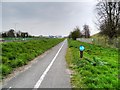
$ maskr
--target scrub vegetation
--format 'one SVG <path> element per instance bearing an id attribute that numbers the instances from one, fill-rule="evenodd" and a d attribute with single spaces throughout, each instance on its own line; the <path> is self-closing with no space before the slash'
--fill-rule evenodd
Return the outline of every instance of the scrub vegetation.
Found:
<path id="1" fill-rule="evenodd" d="M 118 86 L 118 49 L 105 47 L 100 46 L 86 43 L 81 42 L 69 39 L 68 41 L 68 45 L 69 47 L 67 51 L 66 58 L 66 59 L 68 63 L 69 68 L 74 72 L 72 75 L 71 80 L 72 86 L 75 88 L 117 88 Z M 80 58 L 79 46 L 82 45 L 86 48 L 85 49 L 83 58 Z"/>
<path id="2" fill-rule="evenodd" d="M 62 41 L 64 40 L 62 39 L 53 39 L 43 38 L 45 39 L 31 40 L 23 42 L 13 42 L 1 43 L 2 47 L 2 52 L 0 58 L 2 58 L 2 63 L 0 65 L 0 70 L 2 70 L 0 76 L 0 78 L 4 78 L 4 77 L 12 72 L 15 68 L 25 65 L 30 61 L 39 55 L 43 53 L 47 50 L 56 45 Z"/>

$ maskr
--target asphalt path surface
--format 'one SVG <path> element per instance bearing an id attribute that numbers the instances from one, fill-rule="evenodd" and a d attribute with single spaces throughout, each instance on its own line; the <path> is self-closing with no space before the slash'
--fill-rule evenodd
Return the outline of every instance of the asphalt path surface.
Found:
<path id="1" fill-rule="evenodd" d="M 68 68 L 67 70 L 67 65 L 65 60 L 65 56 L 67 48 L 67 40 L 64 40 L 64 41 L 54 47 L 50 50 L 42 57 L 38 57 L 36 62 L 31 65 L 31 67 L 24 71 L 20 73 L 5 83 L 3 84 L 3 88 L 10 88 L 8 89 L 15 88 L 71 88 L 70 81 L 70 76 Z"/>

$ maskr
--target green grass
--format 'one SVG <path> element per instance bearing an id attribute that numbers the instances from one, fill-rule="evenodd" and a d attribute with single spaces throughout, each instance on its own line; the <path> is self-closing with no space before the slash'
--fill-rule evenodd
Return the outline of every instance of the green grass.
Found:
<path id="1" fill-rule="evenodd" d="M 0 70 L 2 70 L 2 72 L 0 71 L 2 75 L 0 77 L 3 78 L 7 75 L 11 73 L 15 68 L 25 65 L 30 61 L 36 57 L 37 56 L 43 53 L 47 50 L 54 46 L 64 40 L 62 39 L 51 39 L 43 38 L 45 39 L 32 40 L 24 42 L 9 42 L 0 44 L 2 45 L 2 54 L 1 52 L 2 56 L 1 54 L 2 58 L 2 63 L 0 65 Z"/>
<path id="2" fill-rule="evenodd" d="M 45 39 L 45 37 L 28 37 L 24 38 L 20 37 L 6 37 L 2 38 L 2 39 L 9 42 L 10 41 L 22 41 L 35 40 Z"/>
<path id="3" fill-rule="evenodd" d="M 66 55 L 66 59 L 68 63 L 69 68 L 75 72 L 72 75 L 71 82 L 73 87 L 78 88 L 117 88 L 118 86 L 118 49 L 109 48 L 105 48 L 101 46 L 89 44 L 77 41 L 69 40 L 68 39 L 68 43 L 69 47 Z M 84 55 L 82 59 L 80 58 L 79 51 L 79 47 L 80 45 L 84 45 L 85 47 Z"/>

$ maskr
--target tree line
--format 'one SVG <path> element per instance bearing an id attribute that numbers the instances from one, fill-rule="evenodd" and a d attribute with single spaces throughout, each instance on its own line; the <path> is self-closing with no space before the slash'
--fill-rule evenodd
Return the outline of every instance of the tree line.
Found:
<path id="1" fill-rule="evenodd" d="M 8 31 L 0 33 L 1 35 L 0 36 L 4 38 L 5 37 L 9 37 L 13 38 L 18 37 L 26 38 L 27 37 L 32 37 L 27 33 L 29 32 L 23 32 L 19 31 L 17 32 L 13 29 L 11 29 Z"/>
<path id="2" fill-rule="evenodd" d="M 86 25 L 83 26 L 83 30 L 81 32 L 78 26 L 75 27 L 77 28 L 73 28 L 75 29 L 71 32 L 70 33 L 68 37 L 74 39 L 72 40 L 76 40 L 78 38 L 82 38 L 82 37 L 86 38 L 90 38 L 90 32 L 89 25 L 84 24 Z"/>

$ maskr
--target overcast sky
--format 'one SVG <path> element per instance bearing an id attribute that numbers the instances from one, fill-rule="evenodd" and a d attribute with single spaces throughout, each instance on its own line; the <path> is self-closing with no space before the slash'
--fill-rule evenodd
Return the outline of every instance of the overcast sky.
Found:
<path id="1" fill-rule="evenodd" d="M 32 35 L 63 35 L 63 36 L 67 35 L 78 25 L 81 31 L 83 29 L 83 25 L 86 24 L 90 26 L 91 34 L 98 32 L 96 28 L 94 23 L 95 21 L 95 11 L 94 11 L 96 3 L 94 0 L 89 0 L 78 2 L 78 0 L 75 2 L 68 0 L 65 2 L 61 2 L 58 0 L 59 2 L 52 2 L 49 0 L 44 0 L 44 2 L 41 1 L 43 0 L 32 0 L 32 2 L 29 1 L 31 0 L 24 0 L 24 2 L 21 2 L 23 0 L 4 0 L 4 2 L 2 2 L 2 31 L 7 31 L 12 28 L 15 29 L 16 29 L 16 31 L 20 30 L 21 31 L 27 32 Z M 15 2 L 15 1 L 19 1 L 19 2 Z M 42 2 L 37 2 L 40 1 Z M 1 8 L 1 3 L 0 6 Z M 53 1 L 55 0 L 51 0 Z M 51 2 L 48 2 L 49 1 Z"/>

